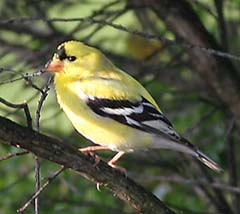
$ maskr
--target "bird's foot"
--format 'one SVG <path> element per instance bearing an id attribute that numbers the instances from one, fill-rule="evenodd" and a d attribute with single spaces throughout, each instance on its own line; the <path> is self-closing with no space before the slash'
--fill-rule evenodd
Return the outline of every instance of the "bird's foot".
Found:
<path id="1" fill-rule="evenodd" d="M 115 169 L 116 169 L 122 173 L 126 176 L 127 176 L 127 172 L 125 168 L 121 167 L 116 165 L 116 162 L 126 153 L 121 151 L 117 153 L 108 163 L 108 165 Z"/>
<path id="2" fill-rule="evenodd" d="M 110 161 L 109 160 L 108 165 L 122 173 L 126 176 L 127 176 L 127 170 L 124 168 L 117 165 L 116 165 Z"/>
<path id="3" fill-rule="evenodd" d="M 100 150 L 105 150 L 109 148 L 105 146 L 88 146 L 90 147 L 81 148 L 78 150 L 84 153 L 89 153 Z"/>
<path id="4" fill-rule="evenodd" d="M 95 167 L 100 161 L 100 157 L 95 154 L 92 152 L 99 150 L 101 150 L 110 149 L 106 146 L 88 146 L 90 147 L 81 148 L 78 150 L 82 152 L 90 155 L 96 159 L 96 161 L 94 165 Z M 126 153 L 121 151 L 117 153 L 108 163 L 108 165 L 124 174 L 126 176 L 127 176 L 127 172 L 125 168 L 115 165 L 115 163 Z"/>
<path id="5" fill-rule="evenodd" d="M 97 190 L 100 192 L 101 191 L 100 186 L 101 188 L 102 183 L 97 182 L 96 185 Z"/>
<path id="6" fill-rule="evenodd" d="M 95 159 L 95 164 L 94 162 L 93 166 L 96 167 L 100 161 L 100 157 L 93 152 L 94 151 L 91 147 L 87 147 L 85 148 L 81 148 L 78 150 L 86 154 Z"/>

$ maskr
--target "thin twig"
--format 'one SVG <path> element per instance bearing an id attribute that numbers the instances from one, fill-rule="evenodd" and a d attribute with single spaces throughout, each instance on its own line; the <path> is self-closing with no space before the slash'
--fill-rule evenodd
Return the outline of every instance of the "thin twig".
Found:
<path id="1" fill-rule="evenodd" d="M 17 78 L 3 81 L 0 82 L 0 85 L 2 85 L 15 82 L 19 80 L 22 80 L 23 78 L 24 77 L 19 77 Z"/>
<path id="2" fill-rule="evenodd" d="M 40 189 L 41 184 L 40 177 L 41 177 L 40 173 L 41 167 L 40 160 L 36 155 L 35 158 L 35 193 L 39 191 Z M 39 214 L 40 206 L 38 194 L 34 199 L 34 208 L 35 214 Z M 27 209 L 27 206 L 26 207 Z"/>
<path id="3" fill-rule="evenodd" d="M 9 107 L 17 109 L 23 109 L 25 114 L 28 127 L 32 129 L 32 120 L 28 105 L 27 104 L 26 102 L 19 104 L 14 104 L 0 97 L 0 102 L 4 104 Z"/>
<path id="4" fill-rule="evenodd" d="M 196 4 L 199 8 L 201 8 L 205 11 L 215 19 L 217 20 L 217 15 L 212 11 L 210 7 L 206 6 L 207 4 L 206 5 L 202 2 L 200 1 L 202 0 L 188 0 L 188 2 L 192 4 Z"/>
<path id="5" fill-rule="evenodd" d="M 17 71 L 13 69 L 6 67 L 0 67 L 0 73 L 4 72 L 8 72 L 19 75 L 21 76 L 14 79 L 6 80 L 0 82 L 0 86 L 1 85 L 9 83 L 12 83 L 19 80 L 24 79 L 24 75 L 21 74 L 20 71 Z"/>
<path id="6" fill-rule="evenodd" d="M 105 14 L 105 11 L 112 6 L 114 6 L 114 5 L 119 3 L 119 0 L 114 0 L 114 1 L 103 5 L 99 10 L 93 12 L 88 18 L 93 18 L 100 15 Z M 83 22 L 82 22 L 76 26 L 70 33 L 70 35 L 71 35 L 77 32 L 81 27 L 81 30 L 83 26 Z"/>
<path id="7" fill-rule="evenodd" d="M 24 155 L 30 153 L 27 151 L 23 151 L 21 152 L 9 153 L 5 155 L 2 157 L 0 157 L 0 161 L 6 160 L 11 158 L 14 157 Z"/>
<path id="8" fill-rule="evenodd" d="M 166 43 L 170 45 L 174 45 L 179 46 L 190 49 L 194 49 L 198 50 L 217 56 L 225 58 L 227 58 L 235 60 L 240 61 L 240 56 L 235 55 L 230 53 L 219 50 L 211 49 L 213 48 L 203 47 L 199 46 L 174 40 L 168 39 L 162 36 L 157 35 L 143 32 L 135 29 L 131 29 L 119 24 L 115 24 L 104 20 L 102 20 L 91 18 L 52 18 L 46 19 L 39 17 L 19 17 L 21 18 L 16 18 L 4 19 L 0 20 L 0 24 L 9 24 L 17 22 L 17 23 L 22 22 L 42 21 L 49 22 L 87 22 L 95 24 L 100 24 L 107 25 L 115 29 L 116 29 L 136 35 L 141 36 L 147 39 L 154 40 L 158 40 L 162 42 L 162 43 Z"/>
<path id="9" fill-rule="evenodd" d="M 47 82 L 43 88 L 40 92 L 41 92 L 41 96 L 38 102 L 38 104 L 36 112 L 36 131 L 39 132 L 40 125 L 40 121 L 41 111 L 43 104 L 48 94 L 48 92 L 50 89 L 50 84 L 52 83 L 53 79 L 53 77 L 50 77 L 47 81 Z M 38 157 L 36 155 L 35 157 L 35 179 L 36 183 L 35 184 L 35 190 L 37 193 L 40 189 L 41 184 L 40 181 L 40 161 Z M 35 214 L 39 214 L 39 200 L 38 195 L 34 198 L 35 210 Z"/>
<path id="10" fill-rule="evenodd" d="M 24 74 L 23 77 L 27 84 L 31 86 L 33 88 L 40 92 L 42 94 L 46 93 L 43 91 L 44 90 L 40 88 L 32 82 L 32 78 L 38 76 L 39 76 L 44 73 L 44 70 L 39 70 L 36 72 L 28 74 L 30 73 L 28 73 Z"/>
<path id="11" fill-rule="evenodd" d="M 21 208 L 17 210 L 18 213 L 23 214 L 26 209 L 32 202 L 34 200 L 40 195 L 42 191 L 44 191 L 49 184 L 56 179 L 58 175 L 62 173 L 65 169 L 66 168 L 62 167 L 57 171 L 52 175 L 53 176 L 48 177 L 46 182 L 42 185 L 43 186 L 39 188 L 31 197 Z"/>
<path id="12" fill-rule="evenodd" d="M 224 50 L 228 50 L 228 44 L 227 31 L 225 19 L 223 10 L 224 6 L 223 7 L 224 1 L 222 0 L 215 0 L 215 5 L 218 17 L 217 19 L 218 23 L 218 26 L 220 33 L 221 44 L 224 49 Z"/>
<path id="13" fill-rule="evenodd" d="M 19 71 L 17 71 L 13 69 L 6 67 L 0 67 L 0 73 L 5 72 L 5 71 L 10 72 L 15 74 L 19 74 Z M 21 74 L 20 73 L 20 75 L 21 75 Z"/>
<path id="14" fill-rule="evenodd" d="M 121 10 L 120 10 L 113 14 L 115 15 L 111 17 L 105 17 L 104 19 L 107 20 L 109 18 L 109 22 L 112 22 L 118 18 L 126 12 L 128 10 L 125 8 Z M 97 26 L 90 34 L 85 37 L 84 42 L 88 42 L 94 35 L 104 27 L 106 26 L 103 24 L 101 24 Z"/>
<path id="15" fill-rule="evenodd" d="M 230 121 L 228 125 L 225 138 L 226 138 L 227 144 L 228 161 L 229 175 L 229 184 L 232 186 L 237 187 L 238 185 L 238 180 L 237 167 L 236 156 L 234 140 L 233 134 L 236 120 L 237 119 L 233 117 Z M 239 200 L 239 195 L 236 194 L 233 201 L 234 206 L 236 211 L 239 210 L 239 205 L 240 207 Z"/>
<path id="16" fill-rule="evenodd" d="M 35 89 L 41 92 L 42 93 L 41 89 L 37 86 L 34 83 L 33 85 L 32 78 L 38 76 L 39 76 L 45 72 L 44 69 L 39 70 L 35 72 L 31 73 L 20 74 L 20 73 L 12 69 L 3 67 L 0 67 L 0 73 L 4 71 L 13 72 L 11 73 L 19 74 L 20 76 L 20 77 L 13 79 L 2 81 L 0 82 L 0 86 L 1 85 L 14 82 L 19 80 L 24 79 L 28 85 L 29 85 Z"/>
<path id="17" fill-rule="evenodd" d="M 36 131 L 39 132 L 40 123 L 41 111 L 43 104 L 48 94 L 49 89 L 50 91 L 50 86 L 53 80 L 53 77 L 49 77 L 49 78 L 46 83 L 44 87 L 42 87 L 44 88 L 40 90 L 41 92 L 41 96 L 38 102 L 38 106 L 36 112 Z"/>

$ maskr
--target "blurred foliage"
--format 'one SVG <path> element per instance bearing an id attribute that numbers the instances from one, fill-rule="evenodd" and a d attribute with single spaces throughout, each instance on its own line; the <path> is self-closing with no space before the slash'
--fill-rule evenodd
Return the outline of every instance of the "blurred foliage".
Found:
<path id="1" fill-rule="evenodd" d="M 21 103 L 26 101 L 29 106 L 34 122 L 40 93 L 23 80 L 11 81 L 26 73 L 30 73 L 38 70 L 49 60 L 57 44 L 68 39 L 77 39 L 99 48 L 121 68 L 133 75 L 143 83 L 161 106 L 162 110 L 173 123 L 176 129 L 183 133 L 224 168 L 227 169 L 226 135 L 229 119 L 218 105 L 218 101 L 191 68 L 186 51 L 177 46 L 168 46 L 156 41 L 152 41 L 106 26 L 89 22 L 48 22 L 48 18 L 72 18 L 89 17 L 112 22 L 148 33 L 155 33 L 170 39 L 174 39 L 174 35 L 166 28 L 165 24 L 150 11 L 143 8 L 132 8 L 127 7 L 126 1 L 92 0 L 37 1 L 31 0 L 1 0 L 0 5 L 0 97 L 14 103 Z M 134 211 L 116 198 L 102 186 L 99 192 L 94 185 L 72 171 L 67 170 L 56 179 L 41 195 L 40 199 L 41 213 L 47 214 L 58 213 L 82 213 L 87 214 L 100 213 L 134 213 Z M 171 176 L 179 175 L 191 179 L 204 179 L 193 159 L 179 153 L 167 151 L 150 151 L 130 154 L 123 158 L 121 163 L 135 179 L 141 181 L 142 176 L 152 177 L 160 175 Z M 34 177 L 34 159 L 32 154 L 12 158 L 0 162 L 0 214 L 13 214 L 26 202 L 34 191 L 35 182 Z M 200 185 L 188 185 L 165 181 L 148 181 L 148 177 L 141 183 L 149 190 L 155 192 L 165 203 L 183 213 L 214 213 L 214 209 Z M 40 127 L 41 132 L 80 146 L 89 145 L 87 141 L 76 132 L 57 104 L 53 86 L 41 112 Z M 240 0 L 224 1 L 224 13 L 226 18 L 228 51 L 237 54 L 239 47 L 239 32 Z M 218 22 L 214 1 L 192 1 L 192 5 L 207 29 L 220 42 Z M 10 108 L 0 103 L 0 115 L 11 119 L 25 126 L 26 122 L 23 111 Z M 42 159 L 41 177 L 46 178 L 60 167 Z M 10 18 L 19 18 L 21 17 L 39 17 L 43 20 L 18 21 L 5 23 L 1 21 Z M 0 157 L 19 150 L 15 148 L 0 145 Z M 42 88 L 49 75 L 33 78 L 33 83 Z M 229 178 L 228 171 L 216 177 L 217 182 L 227 183 Z M 113 152 L 101 152 L 101 156 L 107 160 L 112 156 Z M 224 192 L 228 201 L 232 202 L 232 193 Z M 33 205 L 25 211 L 33 214 Z M 236 154 L 240 152 L 239 143 L 235 149 Z M 233 136 L 233 142 L 238 136 Z M 207 172 L 212 175 L 215 173 Z"/>

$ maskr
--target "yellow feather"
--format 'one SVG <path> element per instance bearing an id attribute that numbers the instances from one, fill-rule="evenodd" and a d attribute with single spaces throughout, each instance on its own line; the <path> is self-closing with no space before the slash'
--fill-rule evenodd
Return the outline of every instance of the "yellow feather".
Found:
<path id="1" fill-rule="evenodd" d="M 56 75 L 55 82 L 55 87 L 59 104 L 66 114 L 72 123 L 75 128 L 84 136 L 93 142 L 101 145 L 108 146 L 113 150 L 130 151 L 134 148 L 143 148 L 147 146 L 151 141 L 151 136 L 148 134 L 135 129 L 128 126 L 123 125 L 109 118 L 105 118 L 98 116 L 92 112 L 86 104 L 86 103 L 81 100 L 79 95 L 82 88 L 86 89 L 85 92 L 88 92 L 86 85 L 82 86 L 80 82 L 68 82 L 66 78 L 61 75 Z M 90 87 L 89 91 L 93 92 L 95 88 L 93 89 Z M 95 96 L 97 94 L 91 93 Z"/>
<path id="2" fill-rule="evenodd" d="M 126 100 L 132 102 L 140 101 L 142 96 L 148 100 L 156 109 L 160 111 L 159 107 L 145 88 L 132 77 L 123 71 L 119 69 L 98 50 L 76 41 L 69 41 L 60 45 L 51 62 L 46 69 L 49 71 L 56 72 L 55 77 L 55 86 L 58 102 L 78 132 L 95 143 L 107 147 L 112 150 L 121 151 L 131 151 L 136 149 L 159 148 L 164 148 L 173 149 L 194 155 L 206 165 L 216 170 L 219 166 L 201 153 L 192 145 L 187 141 L 182 138 L 176 133 L 165 119 L 162 120 L 158 119 L 146 122 L 151 125 L 152 130 L 160 130 L 160 132 L 153 132 L 143 131 L 120 122 L 110 117 L 102 116 L 94 112 L 88 105 L 89 100 L 104 98 L 111 100 Z M 138 123 L 129 117 L 120 115 L 132 123 Z M 125 108 L 123 113 L 134 110 Z M 174 134 L 180 138 L 171 138 Z M 165 134 L 170 137 L 161 137 Z M 156 114 L 161 117 L 163 115 Z M 172 136 L 168 133 L 173 133 Z"/>

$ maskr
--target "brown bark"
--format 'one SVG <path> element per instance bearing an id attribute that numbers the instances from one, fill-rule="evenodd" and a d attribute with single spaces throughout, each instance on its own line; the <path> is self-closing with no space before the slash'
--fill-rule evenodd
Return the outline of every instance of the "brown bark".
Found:
<path id="1" fill-rule="evenodd" d="M 229 59 L 215 56 L 202 51 L 196 48 L 188 48 L 187 50 L 194 69 L 204 81 L 234 116 L 238 125 L 238 129 L 240 127 L 240 74 L 238 73 Z M 183 0 L 132 0 L 131 3 L 144 5 L 153 10 L 165 22 L 167 26 L 176 36 L 176 37 L 181 39 L 186 43 L 202 47 L 211 48 L 217 50 L 221 50 L 221 49 L 211 34 L 206 29 L 197 15 L 187 1 Z"/>
<path id="2" fill-rule="evenodd" d="M 152 194 L 129 178 L 110 167 L 107 164 L 92 157 L 85 155 L 72 146 L 62 143 L 57 140 L 41 134 L 19 125 L 7 119 L 0 116 L 0 143 L 14 146 L 22 148 L 33 153 L 39 157 L 56 163 L 62 165 L 67 168 L 70 168 L 77 172 L 79 172 L 82 176 L 95 183 L 99 183 L 103 185 L 112 192 L 119 198 L 127 203 L 127 204 L 141 213 L 158 214 L 175 214 Z"/>

